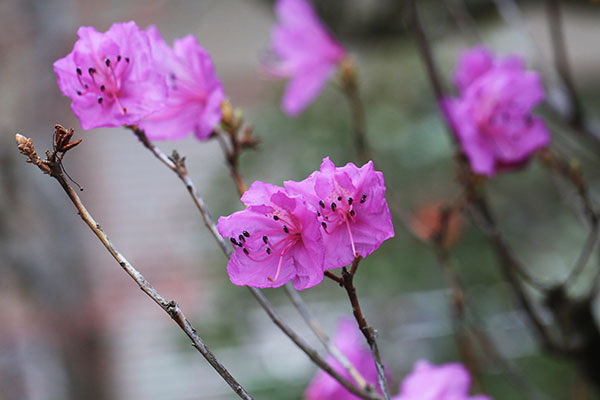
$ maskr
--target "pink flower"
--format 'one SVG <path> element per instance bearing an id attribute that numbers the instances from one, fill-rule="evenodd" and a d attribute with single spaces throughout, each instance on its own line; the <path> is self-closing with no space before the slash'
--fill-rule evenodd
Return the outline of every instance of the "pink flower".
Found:
<path id="1" fill-rule="evenodd" d="M 99 127 L 114 127 L 137 123 L 144 117 L 162 107 L 166 93 L 166 88 L 163 80 L 154 67 L 147 35 L 137 27 L 134 21 L 124 23 L 114 23 L 106 33 L 99 33 L 92 27 L 80 27 L 78 31 L 79 38 L 75 44 L 72 52 L 54 63 L 54 69 L 58 79 L 58 85 L 62 93 L 72 100 L 71 106 L 74 113 L 80 120 L 82 128 L 87 129 Z"/>
<path id="2" fill-rule="evenodd" d="M 276 76 L 291 78 L 291 82 L 287 86 L 282 102 L 283 111 L 290 116 L 297 116 L 317 96 L 333 73 L 337 64 L 344 58 L 345 52 L 343 48 L 329 33 L 323 26 L 309 3 L 305 0 L 278 0 L 276 6 L 276 13 L 280 22 L 272 29 L 272 51 L 278 60 L 275 64 L 268 67 L 269 72 Z"/>
<path id="3" fill-rule="evenodd" d="M 291 280 L 297 290 L 301 290 L 311 287 L 321 282 L 323 278 L 323 265 L 324 251 L 320 227 L 314 212 L 308 208 L 301 197 L 289 194 L 282 188 L 261 182 L 254 182 L 240 200 L 249 207 L 230 216 L 219 218 L 218 229 L 221 235 L 230 240 L 235 250 L 227 266 L 228 273 L 232 282 L 240 287 L 245 285 L 260 288 L 281 286 Z"/>
<path id="4" fill-rule="evenodd" d="M 365 379 L 371 385 L 378 388 L 378 376 L 371 353 L 368 349 L 362 346 L 363 339 L 355 321 L 348 318 L 344 318 L 339 323 L 333 343 Z M 348 391 L 333 378 L 322 370 L 319 370 L 313 379 L 305 392 L 305 400 L 353 400 L 359 398 Z M 351 381 L 353 381 L 349 374 L 334 357 L 329 356 L 327 361 L 334 369 L 337 372 Z"/>
<path id="5" fill-rule="evenodd" d="M 533 107 L 544 99 L 544 91 L 537 73 L 525 70 L 522 59 L 511 57 L 501 60 L 494 60 L 487 50 L 480 48 L 475 48 L 462 56 L 455 74 L 455 81 L 460 90 L 460 97 L 456 99 L 445 99 L 445 106 L 455 129 L 458 140 L 474 172 L 492 177 L 497 171 L 514 168 L 525 163 L 534 151 L 547 145 L 550 139 L 549 133 L 543 121 L 531 113 Z"/>
<path id="6" fill-rule="evenodd" d="M 374 170 L 372 160 L 360 168 L 351 163 L 337 169 L 328 157 L 323 160 L 320 169 L 301 182 L 287 181 L 283 185 L 292 193 L 301 194 L 309 204 L 316 210 L 318 219 L 324 234 L 323 238 L 326 249 L 325 262 L 326 269 L 338 268 L 351 264 L 356 255 L 365 257 L 375 251 L 385 240 L 394 236 L 394 232 L 390 212 L 384 196 L 386 191 L 383 173 Z"/>
<path id="7" fill-rule="evenodd" d="M 219 122 L 221 118 L 221 103 L 225 97 L 222 85 L 215 73 L 212 61 L 209 55 L 198 43 L 195 37 L 190 35 L 174 41 L 173 50 L 168 46 L 155 26 L 150 26 L 146 31 L 149 37 L 156 68 L 166 82 L 168 89 L 168 97 L 164 107 L 142 120 L 140 126 L 151 140 L 171 139 L 182 139 L 192 132 L 201 140 L 209 137 L 213 129 Z"/>
<path id="8" fill-rule="evenodd" d="M 427 361 L 421 360 L 416 363 L 413 370 L 402 382 L 399 395 L 393 398 L 393 400 L 491 400 L 490 397 L 483 395 L 470 396 L 469 391 L 471 382 L 468 371 L 459 363 L 450 363 L 438 366 L 434 366 Z"/>

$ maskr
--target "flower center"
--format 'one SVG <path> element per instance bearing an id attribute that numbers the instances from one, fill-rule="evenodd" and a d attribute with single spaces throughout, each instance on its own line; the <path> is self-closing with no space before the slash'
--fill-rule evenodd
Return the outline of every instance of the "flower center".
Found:
<path id="1" fill-rule="evenodd" d="M 256 262 L 262 262 L 275 257 L 279 257 L 278 265 L 274 277 L 267 277 L 271 282 L 275 282 L 278 278 L 281 270 L 283 259 L 286 254 L 297 242 L 301 240 L 301 231 L 302 227 L 297 218 L 285 210 L 277 209 L 273 212 L 265 215 L 265 217 L 277 222 L 276 227 L 266 230 L 253 230 L 250 227 L 241 231 L 237 237 L 231 236 L 230 240 L 236 251 L 241 251 L 252 260 Z"/>
<path id="2" fill-rule="evenodd" d="M 358 255 L 356 250 L 351 228 L 351 224 L 354 223 L 357 216 L 357 211 L 367 198 L 367 194 L 363 193 L 358 202 L 351 196 L 343 197 L 348 194 L 342 192 L 338 187 L 327 198 L 327 202 L 322 199 L 319 202 L 320 210 L 316 213 L 326 234 L 332 234 L 340 225 L 345 225 L 349 236 L 354 257 Z"/>
<path id="3" fill-rule="evenodd" d="M 131 58 L 118 55 L 113 61 L 108 57 L 104 58 L 104 62 L 99 66 L 97 65 L 88 67 L 87 70 L 79 66 L 76 67 L 76 75 L 81 88 L 77 90 L 77 95 L 81 95 L 90 93 L 98 95 L 97 102 L 101 107 L 114 101 L 117 105 L 122 115 L 127 114 L 127 109 L 120 104 L 119 97 L 121 93 L 122 77 L 124 72 L 129 66 Z"/>

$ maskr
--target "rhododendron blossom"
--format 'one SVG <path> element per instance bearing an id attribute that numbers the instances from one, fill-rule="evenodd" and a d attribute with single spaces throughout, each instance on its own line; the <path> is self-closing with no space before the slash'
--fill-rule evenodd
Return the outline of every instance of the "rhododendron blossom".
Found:
<path id="1" fill-rule="evenodd" d="M 242 202 L 248 207 L 229 216 L 219 218 L 218 227 L 220 234 L 231 242 L 235 250 L 227 266 L 228 273 L 232 282 L 237 285 L 262 288 L 269 287 L 279 287 L 291 280 L 297 290 L 309 288 L 321 282 L 323 278 L 323 268 L 324 250 L 321 231 L 315 213 L 308 207 L 300 196 L 291 195 L 282 188 L 261 182 L 255 182 L 241 198 Z"/>
<path id="2" fill-rule="evenodd" d="M 322 160 L 320 169 L 301 182 L 287 181 L 283 185 L 292 193 L 301 194 L 316 211 L 323 234 L 323 240 L 326 248 L 325 269 L 337 268 L 349 265 L 356 256 L 366 257 L 377 249 L 385 240 L 394 236 L 394 232 L 390 212 L 384 196 L 386 191 L 383 173 L 374 170 L 372 160 L 360 168 L 351 163 L 337 169 L 328 157 Z"/>
<path id="3" fill-rule="evenodd" d="M 515 57 L 495 60 L 490 52 L 481 48 L 476 48 L 462 55 L 455 76 L 455 81 L 460 91 L 460 97 L 456 99 L 445 99 L 445 105 L 463 152 L 467 157 L 474 172 L 492 177 L 497 171 L 513 168 L 526 162 L 534 151 L 547 145 L 550 139 L 549 133 L 543 121 L 531 113 L 535 105 L 542 101 L 545 95 L 538 74 L 532 71 L 526 71 L 522 59 Z"/>
<path id="4" fill-rule="evenodd" d="M 140 123 L 140 127 L 145 130 L 147 136 L 152 140 L 167 139 L 181 139 L 193 132 L 198 139 L 205 139 L 209 137 L 213 129 L 221 119 L 221 103 L 225 97 L 222 85 L 215 73 L 212 61 L 209 55 L 198 43 L 195 37 L 191 35 L 175 40 L 172 49 L 166 43 L 155 26 L 151 26 L 146 31 L 149 37 L 156 68 L 166 82 L 168 89 L 168 97 L 164 107 L 147 117 Z"/>
<path id="5" fill-rule="evenodd" d="M 482 395 L 470 396 L 469 393 L 471 382 L 468 371 L 460 363 L 448 363 L 443 365 L 437 366 L 430 364 L 428 361 L 422 360 L 416 363 L 412 372 L 406 376 L 401 385 L 399 395 L 393 398 L 393 400 L 491 400 L 489 396 Z"/>
<path id="6" fill-rule="evenodd" d="M 140 30 L 134 22 L 114 23 L 106 33 L 99 33 L 92 27 L 80 27 L 78 31 L 79 38 L 75 44 L 72 52 L 53 64 L 61 92 L 72 100 L 71 106 L 74 113 L 80 120 L 82 128 L 87 129 L 99 127 L 114 127 L 138 123 L 143 118 L 163 106 L 166 94 L 166 87 L 163 79 L 155 70 L 147 34 Z"/>
<path id="7" fill-rule="evenodd" d="M 340 320 L 333 342 L 334 346 L 341 352 L 371 386 L 378 387 L 378 376 L 372 356 L 369 350 L 362 345 L 364 341 L 355 321 L 348 318 Z M 319 370 L 311 382 L 305 393 L 305 400 L 354 400 L 359 398 L 351 393 L 346 389 L 336 380 L 322 370 Z M 329 356 L 327 361 L 335 371 L 352 382 L 351 376 L 334 357 Z"/>
<path id="8" fill-rule="evenodd" d="M 278 0 L 276 4 L 276 12 L 279 22 L 272 30 L 272 50 L 277 60 L 274 64 L 268 66 L 268 71 L 274 76 L 292 78 L 287 87 L 282 102 L 282 107 L 286 114 L 293 116 L 300 114 L 303 110 L 319 93 L 335 70 L 336 65 L 341 62 L 345 55 L 344 49 L 330 34 L 321 23 L 311 6 L 306 0 Z"/>

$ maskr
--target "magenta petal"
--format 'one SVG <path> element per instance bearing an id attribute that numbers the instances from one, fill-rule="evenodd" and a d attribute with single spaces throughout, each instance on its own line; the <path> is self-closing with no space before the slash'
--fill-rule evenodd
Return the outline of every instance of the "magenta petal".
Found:
<path id="1" fill-rule="evenodd" d="M 301 73 L 296 75 L 288 85 L 285 92 L 282 102 L 282 108 L 288 116 L 296 116 L 300 114 L 308 104 L 310 104 L 323 88 L 333 71 L 333 66 L 328 64 L 318 64 Z"/>
<path id="2" fill-rule="evenodd" d="M 471 382 L 468 371 L 461 364 L 455 363 L 450 363 L 437 366 L 430 364 L 428 361 L 422 360 L 416 363 L 412 372 L 406 376 L 401 385 L 400 394 L 393 400 L 491 400 L 489 397 L 481 395 L 475 396 L 470 396 L 469 393 Z"/>
<path id="3" fill-rule="evenodd" d="M 147 29 L 155 62 L 157 67 L 168 87 L 168 96 L 167 101 L 163 108 L 145 118 L 140 124 L 141 128 L 145 130 L 148 137 L 152 140 L 168 139 L 172 140 L 184 138 L 191 133 L 201 140 L 207 139 L 221 119 L 221 104 L 225 97 L 221 83 L 216 75 L 209 54 L 201 47 L 193 36 L 189 35 L 183 38 L 175 40 L 173 50 L 166 44 L 155 27 L 151 26 Z"/>
<path id="4" fill-rule="evenodd" d="M 282 101 L 282 107 L 285 113 L 291 116 L 297 115 L 318 95 L 333 72 L 336 66 L 344 58 L 345 50 L 331 36 L 321 24 L 309 3 L 305 0 L 278 0 L 276 4 L 276 12 L 280 22 L 273 28 L 271 49 L 276 60 L 266 66 L 267 71 L 278 77 L 290 77 L 291 81 L 287 88 Z"/>

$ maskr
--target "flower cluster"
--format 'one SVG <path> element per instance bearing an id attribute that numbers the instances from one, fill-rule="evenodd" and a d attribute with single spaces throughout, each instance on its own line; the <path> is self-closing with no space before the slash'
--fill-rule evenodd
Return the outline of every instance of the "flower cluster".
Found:
<path id="1" fill-rule="evenodd" d="M 58 85 L 63 94 L 72 100 L 71 107 L 84 129 L 138 125 L 144 129 L 150 139 L 180 139 L 193 131 L 198 139 L 207 138 L 221 117 L 220 105 L 224 97 L 222 86 L 215 74 L 210 57 L 191 35 L 175 41 L 173 50 L 164 41 L 154 26 L 143 32 L 133 21 L 125 23 L 114 23 L 106 33 L 97 32 L 93 27 L 81 27 L 78 31 L 78 39 L 71 53 L 53 64 L 58 81 Z"/>
<path id="2" fill-rule="evenodd" d="M 537 73 L 525 70 L 523 60 L 515 56 L 502 59 L 496 58 L 488 49 L 477 47 L 462 54 L 454 75 L 454 80 L 459 92 L 459 99 L 446 99 L 444 103 L 463 151 L 467 157 L 474 172 L 492 177 L 496 172 L 514 168 L 525 163 L 534 151 L 547 145 L 550 139 L 549 133 L 543 121 L 531 114 L 533 107 L 544 99 L 544 90 Z"/>
<path id="3" fill-rule="evenodd" d="M 322 281 L 325 270 L 347 266 L 358 256 L 365 257 L 373 252 L 387 239 L 394 235 L 390 212 L 385 199 L 385 189 L 383 173 L 374 170 L 373 163 L 369 162 L 360 168 L 351 163 L 338 169 L 328 158 L 324 158 L 320 169 L 301 182 L 285 181 L 284 188 L 256 181 L 240 199 L 248 207 L 229 216 L 219 218 L 218 225 L 219 233 L 231 242 L 235 251 L 228 264 L 228 272 L 233 284 L 257 287 L 278 287 L 291 280 L 296 288 L 300 290 L 311 287 Z"/>
<path id="4" fill-rule="evenodd" d="M 304 109 L 319 93 L 345 55 L 344 49 L 329 33 L 323 26 L 309 3 L 305 0 L 278 0 L 276 4 L 276 13 L 280 22 L 272 29 L 272 52 L 276 58 L 275 62 L 267 66 L 268 72 L 277 77 L 292 78 L 287 87 L 282 102 L 282 107 L 286 114 L 293 116 L 300 114 Z"/>

